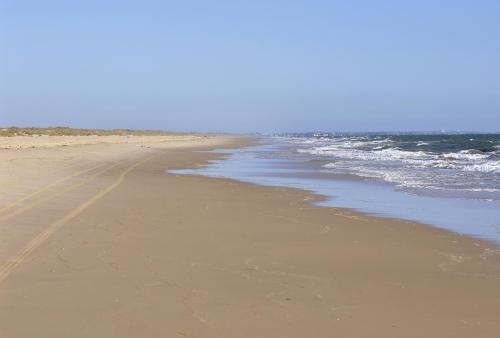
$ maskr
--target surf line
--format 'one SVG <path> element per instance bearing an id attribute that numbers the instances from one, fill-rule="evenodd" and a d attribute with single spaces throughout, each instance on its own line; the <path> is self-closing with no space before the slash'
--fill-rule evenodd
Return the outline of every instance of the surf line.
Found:
<path id="1" fill-rule="evenodd" d="M 86 201 L 74 209 L 62 218 L 51 224 L 41 233 L 33 239 L 21 250 L 17 254 L 6 261 L 0 269 L 0 283 L 6 279 L 15 268 L 23 262 L 26 258 L 59 229 L 68 222 L 80 214 L 110 192 L 120 185 L 124 180 L 127 174 L 140 165 L 153 158 L 160 155 L 159 154 L 155 154 L 137 162 L 128 168 L 123 172 L 120 175 L 110 186 L 102 190 Z"/>

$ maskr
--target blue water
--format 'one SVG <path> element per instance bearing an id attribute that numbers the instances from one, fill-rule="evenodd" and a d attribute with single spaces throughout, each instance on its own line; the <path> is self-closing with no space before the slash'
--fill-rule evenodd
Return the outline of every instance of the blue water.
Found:
<path id="1" fill-rule="evenodd" d="M 377 216 L 404 219 L 423 223 L 473 237 L 488 240 L 500 245 L 500 202 L 495 198 L 477 198 L 472 194 L 470 199 L 462 194 L 454 195 L 446 192 L 440 193 L 422 193 L 418 191 L 399 189 L 394 183 L 360 176 L 324 170 L 325 161 L 301 152 L 287 140 L 270 138 L 263 145 L 238 149 L 217 150 L 225 155 L 224 159 L 212 161 L 209 165 L 194 169 L 172 171 L 175 173 L 200 175 L 229 178 L 261 185 L 300 188 L 326 197 L 326 199 L 316 203 L 323 206 L 347 208 Z"/>
<path id="2" fill-rule="evenodd" d="M 280 142 L 286 143 L 293 151 L 289 153 L 294 158 L 300 154 L 310 159 L 318 159 L 326 161 L 322 166 L 322 170 L 334 173 L 346 173 L 390 183 L 398 189 L 423 194 L 434 194 L 473 199 L 496 200 L 500 202 L 500 134 L 457 134 L 453 135 L 441 134 L 412 134 L 408 135 L 374 134 L 338 135 L 323 134 L 319 135 L 299 134 L 280 138 Z"/>

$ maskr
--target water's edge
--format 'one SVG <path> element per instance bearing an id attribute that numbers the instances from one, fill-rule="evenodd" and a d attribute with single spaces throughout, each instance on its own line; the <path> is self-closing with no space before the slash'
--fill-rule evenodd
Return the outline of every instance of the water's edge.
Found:
<path id="1" fill-rule="evenodd" d="M 412 195 L 404 192 L 394 190 L 391 185 L 378 182 L 369 182 L 351 177 L 331 176 L 325 176 L 304 164 L 296 161 L 288 161 L 267 155 L 272 153 L 273 144 L 268 142 L 262 144 L 243 148 L 229 149 L 218 149 L 211 151 L 224 155 L 222 159 L 211 161 L 208 165 L 193 169 L 167 171 L 176 174 L 187 174 L 234 179 L 242 182 L 265 186 L 275 186 L 301 189 L 324 198 L 314 203 L 321 206 L 347 209 L 372 216 L 412 221 L 443 229 L 493 243 L 500 247 L 500 209 L 496 203 L 489 203 L 460 199 Z M 263 158 L 262 151 L 267 154 Z"/>

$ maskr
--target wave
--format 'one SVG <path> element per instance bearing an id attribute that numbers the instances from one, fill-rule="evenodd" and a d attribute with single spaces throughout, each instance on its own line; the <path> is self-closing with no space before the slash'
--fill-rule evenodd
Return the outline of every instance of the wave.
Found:
<path id="1" fill-rule="evenodd" d="M 375 147 L 371 150 L 360 150 L 352 147 L 352 142 L 346 145 L 332 145 L 308 148 L 299 148 L 297 152 L 320 156 L 328 156 L 333 158 L 366 161 L 393 162 L 397 162 L 417 168 L 435 168 L 500 173 L 499 160 L 493 160 L 498 154 L 479 153 L 471 150 L 464 150 L 452 153 L 436 154 L 420 151 L 407 151 L 394 148 L 382 148 L 382 146 Z"/>
<path id="2" fill-rule="evenodd" d="M 464 165 L 463 170 L 468 171 L 474 171 L 488 173 L 500 173 L 500 161 L 490 161 L 492 162 L 488 162 L 479 164 L 474 164 L 469 166 L 465 166 Z"/>
<path id="3" fill-rule="evenodd" d="M 352 174 L 371 179 L 381 180 L 393 184 L 399 188 L 434 190 L 472 194 L 475 198 L 500 200 L 500 139 L 496 135 L 493 139 L 462 137 L 451 138 L 436 136 L 429 138 L 366 137 L 366 136 L 347 137 L 296 138 L 291 140 L 297 153 L 316 159 L 325 159 L 329 162 L 323 165 L 323 170 L 334 173 Z"/>
<path id="4" fill-rule="evenodd" d="M 463 159 L 472 161 L 477 160 L 488 159 L 491 155 L 476 151 L 477 150 L 461 150 L 463 151 L 452 153 L 447 153 L 443 154 L 444 159 L 445 158 L 461 160 Z"/>
<path id="5" fill-rule="evenodd" d="M 413 170 L 409 170 L 405 168 L 369 167 L 359 165 L 356 166 L 351 163 L 340 162 L 331 162 L 323 165 L 322 167 L 327 170 L 333 170 L 334 173 L 348 173 L 367 178 L 380 179 L 387 182 L 392 183 L 400 187 L 433 189 L 446 190 L 452 190 L 484 192 L 500 192 L 500 187 L 481 186 L 480 178 L 469 177 L 465 171 L 461 176 L 459 175 L 452 177 L 443 173 L 439 174 L 432 172 L 418 172 Z M 475 168 L 475 171 L 487 172 L 485 168 Z"/>

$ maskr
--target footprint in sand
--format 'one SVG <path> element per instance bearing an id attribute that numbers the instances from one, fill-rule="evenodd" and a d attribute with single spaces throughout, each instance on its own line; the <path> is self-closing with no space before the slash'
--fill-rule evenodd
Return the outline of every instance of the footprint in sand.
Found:
<path id="1" fill-rule="evenodd" d="M 324 226 L 320 231 L 319 233 L 321 234 L 325 234 L 330 232 L 331 230 L 332 229 L 328 226 Z"/>

